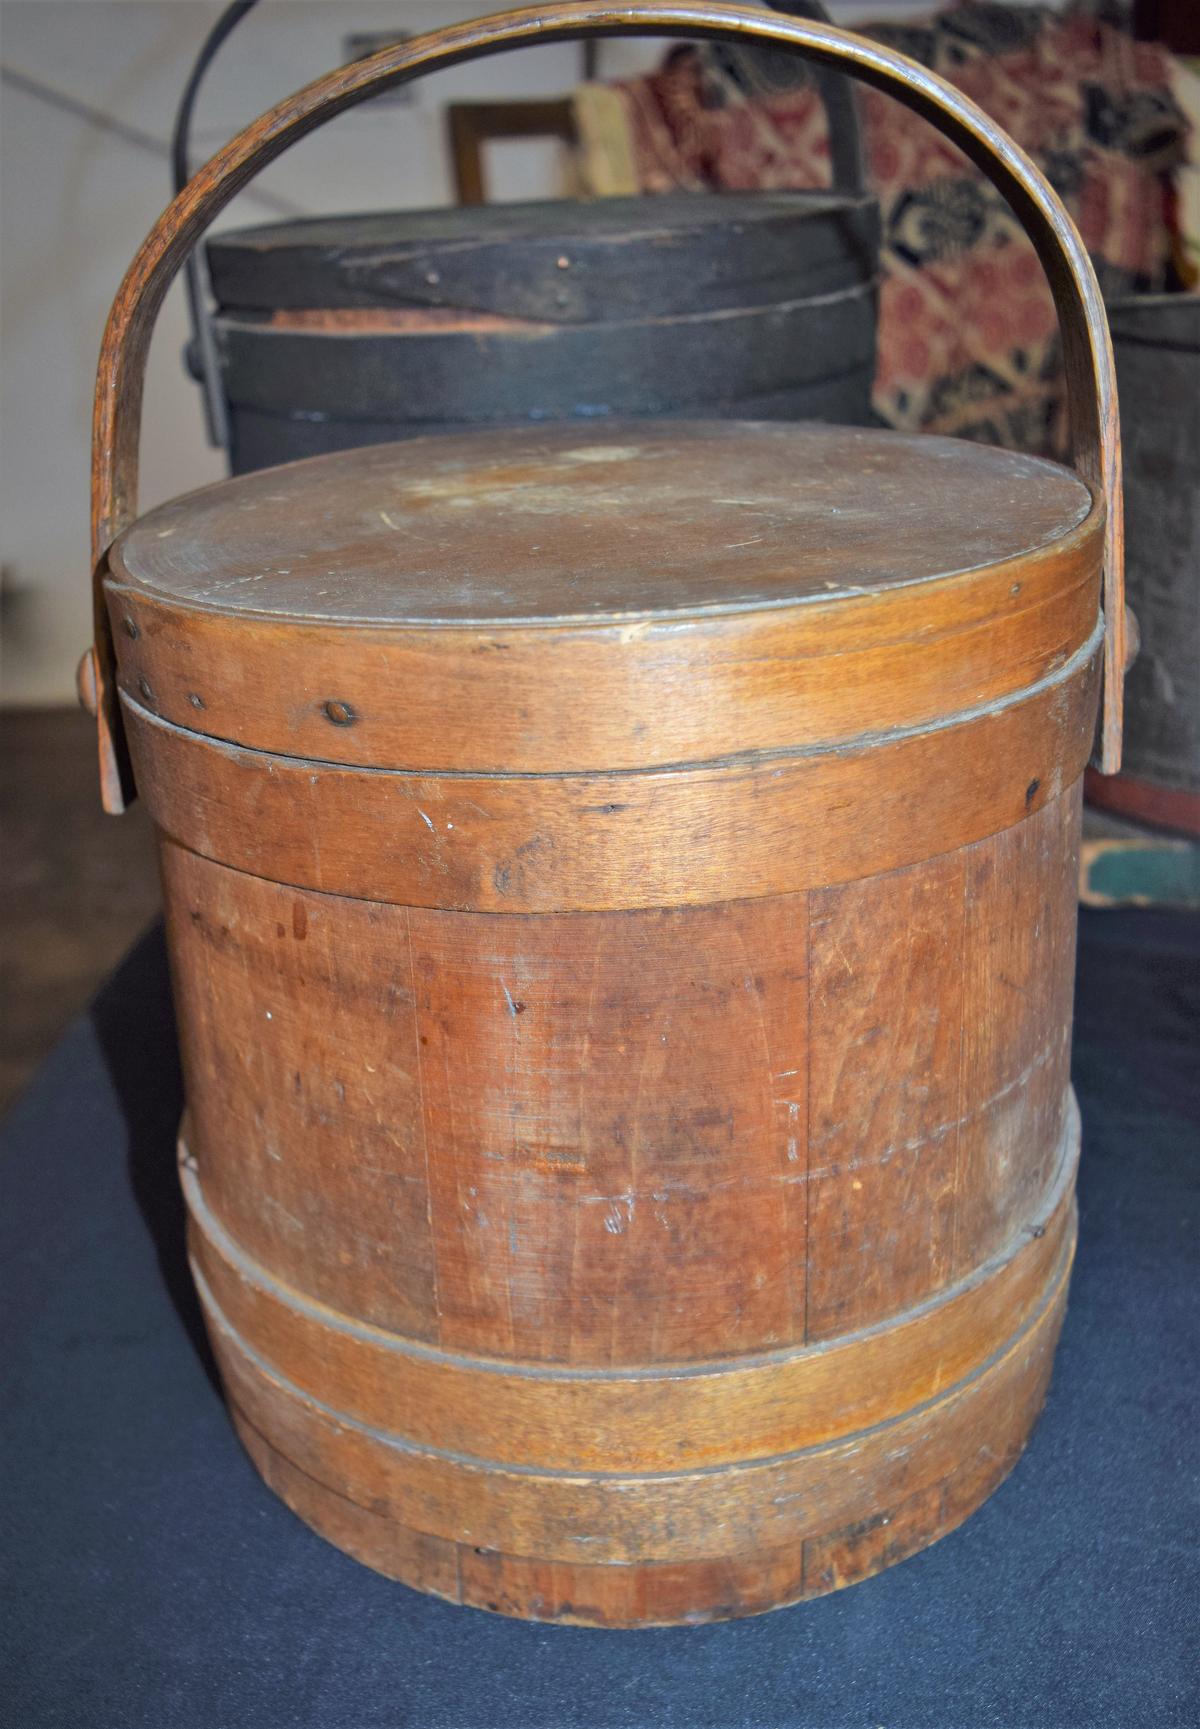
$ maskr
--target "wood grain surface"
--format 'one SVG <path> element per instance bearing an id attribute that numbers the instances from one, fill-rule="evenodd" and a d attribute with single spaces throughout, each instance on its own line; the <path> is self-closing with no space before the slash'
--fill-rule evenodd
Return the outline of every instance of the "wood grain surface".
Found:
<path id="1" fill-rule="evenodd" d="M 1094 277 L 1060 204 L 1012 143 L 950 87 L 887 50 L 826 28 L 708 2 L 626 11 L 587 0 L 451 29 L 342 70 L 272 112 L 197 175 L 133 264 L 105 341 L 96 411 L 97 700 L 108 806 L 119 807 L 123 727 L 158 830 L 189 1107 L 184 1156 L 198 1282 L 238 1428 L 264 1475 L 316 1528 L 385 1571 L 451 1598 L 528 1616 L 624 1625 L 743 1614 L 860 1579 L 949 1530 L 998 1482 L 1024 1444 L 1046 1388 L 1072 1254 L 1076 1133 L 1067 1084 L 1080 786 L 1104 664 L 1103 765 L 1119 753 L 1122 634 L 1119 464 L 1110 352 Z M 1062 320 L 1079 474 L 938 441 L 762 427 L 654 431 L 337 458 L 194 496 L 132 530 L 140 382 L 152 318 L 181 255 L 236 189 L 293 139 L 387 83 L 512 43 L 633 25 L 680 34 L 744 34 L 850 68 L 934 118 L 1014 201 L 1047 267 Z"/>
<path id="2" fill-rule="evenodd" d="M 840 1531 L 938 1485 L 986 1449 L 1002 1454 L 1024 1437 L 1040 1403 L 1065 1301 L 1066 1265 L 1062 1266 L 1036 1315 L 994 1360 L 941 1397 L 889 1423 L 839 1442 L 753 1463 L 646 1476 L 535 1472 L 417 1449 L 357 1423 L 298 1393 L 237 1340 L 210 1306 L 210 1333 L 232 1403 L 240 1416 L 303 1474 L 370 1511 L 427 1535 L 524 1559 L 626 1568 L 658 1563 L 744 1560 Z"/>
<path id="3" fill-rule="evenodd" d="M 494 773 L 657 767 L 759 749 L 809 748 L 935 721 L 1018 691 L 1061 669 L 1095 632 L 1103 519 L 1074 475 L 1047 463 L 955 441 L 834 427 L 703 424 L 606 428 L 582 442 L 569 430 L 451 437 L 335 456 L 207 489 L 152 512 L 114 548 L 108 590 L 123 695 L 181 727 L 244 746 L 359 766 Z"/>
<path id="4" fill-rule="evenodd" d="M 670 907 L 793 892 L 900 868 L 1008 828 L 1075 784 L 1088 755 L 1098 690 L 1099 633 L 1059 672 L 1016 699 L 930 726 L 859 742 L 855 749 L 765 753 L 670 771 L 516 776 L 427 774 L 354 768 L 220 745 L 159 721 L 127 702 L 129 734 L 144 795 L 162 832 L 186 848 L 246 872 L 329 893 L 401 904 L 494 912 L 541 912 Z"/>
<path id="5" fill-rule="evenodd" d="M 1060 1148 L 1056 1176 L 1016 1235 L 968 1277 L 901 1315 L 830 1341 L 749 1356 L 603 1369 L 472 1356 L 352 1319 L 288 1286 L 247 1256 L 215 1218 L 205 1199 L 198 1168 L 186 1139 L 181 1142 L 181 1163 L 191 1222 L 193 1264 L 206 1302 L 295 1387 L 370 1427 L 402 1435 L 414 1444 L 509 1464 L 579 1471 L 654 1472 L 761 1458 L 843 1437 L 893 1418 L 955 1385 L 996 1352 L 1037 1307 L 1071 1232 L 1079 1120 L 1072 1110 Z"/>
<path id="6" fill-rule="evenodd" d="M 209 1206 L 236 1243 L 283 1281 L 355 1318 L 466 1352 L 603 1366 L 685 1360 L 836 1336 L 905 1310 L 993 1255 L 1039 1202 L 1061 1142 L 1067 1088 L 1078 787 L 1021 824 L 959 853 L 844 889 L 671 910 L 501 917 L 349 901 L 268 883 L 165 845 L 163 863 L 196 1157 Z M 919 934 L 912 903 L 937 897 L 950 964 Z M 902 944 L 907 968 L 877 964 Z"/>
<path id="7" fill-rule="evenodd" d="M 211 485 L 149 511 L 113 548 L 111 576 L 180 606 L 213 613 L 367 625 L 545 625 L 732 613 L 904 589 L 1070 545 L 1077 550 L 1076 578 L 1096 573 L 1073 534 L 1093 511 L 1092 494 L 1071 471 L 1038 458 L 948 438 L 861 428 L 719 422 L 483 431 L 354 452 Z"/>
<path id="8" fill-rule="evenodd" d="M 250 875 L 163 840 L 162 858 L 191 1117 L 182 1151 L 197 1279 L 238 1425 L 264 1476 L 320 1531 L 383 1570 L 454 1599 L 536 1617 L 628 1624 L 744 1613 L 856 1580 L 953 1528 L 1015 1459 L 1041 1400 L 1066 1285 L 1078 1130 L 1066 1090 L 1080 782 L 1009 827 L 924 861 L 839 885 L 694 906 L 502 915 L 340 897 Z"/>
<path id="9" fill-rule="evenodd" d="M 939 1481 L 838 1530 L 742 1558 L 615 1566 L 557 1562 L 507 1555 L 483 1546 L 439 1539 L 365 1507 L 302 1472 L 266 1440 L 235 1407 L 231 1415 L 244 1444 L 267 1483 L 301 1517 L 332 1542 L 379 1571 L 455 1603 L 536 1620 L 596 1626 L 635 1627 L 703 1623 L 759 1613 L 852 1584 L 902 1560 L 952 1530 L 1007 1476 L 1023 1448 L 1030 1416 L 1042 1402 L 1051 1364 L 1051 1349 L 1041 1347 L 1027 1368 L 1027 1386 L 977 1447 L 967 1446 L 963 1461 Z"/>

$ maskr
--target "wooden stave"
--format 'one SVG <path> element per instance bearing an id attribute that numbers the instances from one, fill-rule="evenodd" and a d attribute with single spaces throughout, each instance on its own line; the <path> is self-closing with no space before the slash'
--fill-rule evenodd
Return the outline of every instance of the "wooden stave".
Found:
<path id="1" fill-rule="evenodd" d="M 861 1578 L 949 1530 L 989 1492 L 1021 1447 L 1040 1404 L 1049 1365 L 1049 1344 L 1016 1392 L 1004 1394 L 1005 1415 L 988 1424 L 984 1443 L 1003 1460 L 983 1479 L 972 1477 L 972 1448 L 964 1442 L 934 1482 L 872 1483 L 866 1512 L 836 1499 L 828 1515 L 833 1527 L 785 1542 L 782 1550 L 756 1525 L 753 1498 L 738 1502 L 733 1514 L 748 1545 L 744 1558 L 687 1554 L 677 1559 L 622 1559 L 609 1568 L 590 1563 L 585 1570 L 559 1552 L 580 1507 L 559 1508 L 556 1537 L 530 1539 L 514 1549 L 514 1531 L 488 1487 L 483 1504 L 500 1524 L 483 1528 L 484 1544 L 417 1527 L 380 1512 L 384 1502 L 372 1489 L 366 1509 L 344 1493 L 348 1486 L 361 1496 L 367 1479 L 353 1473 L 375 1468 L 362 1460 L 350 1472 L 321 1453 L 329 1438 L 287 1443 L 298 1457 L 285 1463 L 261 1432 L 264 1428 L 278 1439 L 279 1404 L 256 1404 L 243 1371 L 223 1345 L 224 1370 L 233 1389 L 235 1421 L 261 1470 L 310 1523 L 354 1554 L 424 1589 L 438 1589 L 426 1565 L 436 1551 L 438 1569 L 454 1557 L 452 1598 L 536 1617 L 546 1608 L 547 1578 L 554 1582 L 549 1618 L 624 1625 L 700 1620 L 767 1608 Z M 798 1561 L 799 1573 L 786 1577 L 773 1558 L 757 1594 L 747 1588 L 732 1606 L 728 1582 L 757 1572 L 760 1543 L 775 1557 L 782 1553 Z M 882 1537 L 889 1516 L 879 1509 L 895 1500 L 902 1508 L 903 1536 L 894 1543 Z M 453 1529 L 476 1539 L 478 1510 Z M 418 1558 L 396 1562 L 397 1543 Z M 951 1492 L 950 1483 L 970 1478 L 971 1489 Z M 336 1492 L 321 1481 L 333 1476 Z M 696 1535 L 698 1514 L 687 1528 Z"/>
<path id="2" fill-rule="evenodd" d="M 551 1563 L 444 1541 L 376 1514 L 302 1473 L 272 1447 L 234 1407 L 230 1413 L 237 1433 L 265 1483 L 307 1524 L 330 1543 L 388 1577 L 458 1605 L 554 1624 L 631 1628 L 701 1624 L 763 1613 L 842 1589 L 903 1560 L 956 1529 L 996 1489 L 1013 1468 L 1028 1437 L 1028 1423 L 1010 1423 L 976 1459 L 968 1459 L 938 1483 L 839 1531 L 747 1559 L 622 1567 Z M 1040 1405 L 1045 1388 L 1034 1391 L 1030 1406 Z"/>
<path id="3" fill-rule="evenodd" d="M 354 1318 L 451 1351 L 606 1368 L 710 1356 L 829 1341 L 919 1305 L 993 1258 L 1035 1215 L 1059 1159 L 1068 1076 L 1079 785 L 1023 822 L 962 852 L 838 889 L 669 912 L 497 917 L 346 901 L 249 878 L 165 844 L 162 860 L 193 1148 L 211 1209 L 240 1247 L 283 1282 Z M 628 1121 L 629 1063 L 643 1069 L 664 1012 L 675 1022 L 678 1054 Z M 488 1103 L 488 1077 L 506 1071 L 531 1037 L 530 1059 L 506 1082 L 502 1117 Z M 691 1062 L 720 1078 L 693 1124 Z M 588 1084 L 564 1091 L 586 1012 Z M 893 1034 L 877 1048 L 850 1037 L 883 1015 Z M 696 1248 L 661 1263 L 671 1221 Z M 505 1005 L 497 979 L 509 976 L 526 1001 Z M 938 1084 L 908 1092 L 911 1068 Z M 748 967 L 756 974 L 753 996 L 737 988 Z M 927 1025 L 922 1000 L 945 1001 Z M 938 1025 L 964 1028 L 948 1047 Z M 630 1133 L 645 1150 L 630 1163 Z"/>
<path id="4" fill-rule="evenodd" d="M 492 1469 L 485 1462 L 409 1449 L 301 1396 L 245 1351 L 209 1304 L 206 1318 L 230 1403 L 239 1416 L 305 1475 L 391 1520 L 445 1541 L 542 1561 L 630 1566 L 750 1558 L 844 1529 L 896 1502 L 941 1482 L 969 1461 L 977 1444 L 988 1445 L 1011 1424 L 1022 1445 L 1040 1408 L 1064 1309 L 1074 1237 L 1044 1289 L 1039 1310 L 972 1376 L 923 1408 L 837 1443 L 743 1466 L 642 1477 L 541 1474 Z"/>
<path id="5" fill-rule="evenodd" d="M 1076 1230 L 1074 1192 L 1079 1142 L 1078 1109 L 1071 1101 L 1058 1168 L 1046 1191 L 1002 1251 L 946 1292 L 858 1333 L 767 1356 L 597 1371 L 479 1357 L 437 1349 L 350 1320 L 284 1285 L 242 1251 L 207 1207 L 184 1135 L 180 1145 L 191 1263 L 206 1314 L 211 1312 L 293 1386 L 368 1428 L 393 1429 L 410 1445 L 486 1458 L 490 1463 L 561 1471 L 639 1474 L 740 1463 L 849 1438 L 932 1400 L 994 1358 L 1039 1307 Z M 676 1433 L 669 1441 L 662 1432 L 665 1419 Z"/>

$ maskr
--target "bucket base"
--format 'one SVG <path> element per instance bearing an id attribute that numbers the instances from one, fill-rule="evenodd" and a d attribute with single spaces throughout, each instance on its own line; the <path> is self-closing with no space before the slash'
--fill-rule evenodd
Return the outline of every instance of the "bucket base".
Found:
<path id="1" fill-rule="evenodd" d="M 448 1601 L 534 1621 L 620 1628 L 704 1623 L 761 1613 L 854 1584 L 912 1555 L 957 1527 L 989 1496 L 1014 1466 L 1042 1409 L 1065 1305 L 1076 1232 L 1070 1188 L 1062 1184 L 1047 1222 L 1029 1227 L 1007 1275 L 1048 1250 L 1015 1330 L 952 1384 L 889 1419 L 791 1453 L 744 1461 L 737 1468 L 642 1475 L 557 1471 L 537 1478 L 459 1454 L 428 1451 L 341 1413 L 300 1388 L 229 1325 L 197 1267 L 197 1275 L 237 1432 L 266 1484 L 311 1528 L 344 1552 L 386 1576 Z M 495 1517 L 559 1550 L 556 1556 L 512 1553 L 474 1538 L 480 1521 Z M 571 1545 L 604 1540 L 591 1534 L 608 1517 L 623 1533 L 623 1557 L 597 1564 L 568 1558 Z M 448 1525 L 436 1485 L 445 1476 L 463 1479 L 461 1510 Z M 416 1528 L 404 1515 L 410 1507 L 443 1524 L 443 1533 Z M 631 1524 L 622 1505 L 631 1492 L 644 1497 Z M 731 1532 L 738 1551 L 721 1555 L 716 1542 Z M 764 1540 L 770 1530 L 790 1535 L 786 1544 Z M 595 1493 L 573 1513 L 571 1497 Z M 977 1289 L 999 1284 L 994 1270 Z"/>
<path id="2" fill-rule="evenodd" d="M 393 1580 L 451 1603 L 536 1622 L 622 1629 L 704 1624 L 753 1616 L 824 1595 L 866 1579 L 915 1554 L 954 1531 L 998 1488 L 1017 1462 L 1044 1401 L 1049 1359 L 1030 1396 L 1021 1398 L 1005 1452 L 987 1450 L 942 1481 L 882 1513 L 825 1538 L 808 1539 L 786 1551 L 720 1561 L 616 1567 L 540 1561 L 450 1542 L 415 1530 L 357 1504 L 303 1473 L 280 1453 L 234 1408 L 231 1415 L 238 1434 L 266 1485 L 317 1534 L 354 1559 Z"/>

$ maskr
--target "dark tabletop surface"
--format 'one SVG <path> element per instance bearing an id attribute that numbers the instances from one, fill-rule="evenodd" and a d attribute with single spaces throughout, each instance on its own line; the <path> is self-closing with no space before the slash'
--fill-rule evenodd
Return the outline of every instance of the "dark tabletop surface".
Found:
<path id="1" fill-rule="evenodd" d="M 0 1695 L 2 1723 L 161 1729 L 410 1726 L 416 1729 L 598 1729 L 660 1725 L 730 1729 L 828 1729 L 1196 1725 L 1200 1718 L 1195 1629 L 1200 1623 L 1198 1244 L 1200 1145 L 1200 919 L 1157 911 L 1083 913 L 1075 1069 L 1084 1122 L 1080 1247 L 1067 1320 L 1046 1412 L 1016 1473 L 963 1529 L 893 1570 L 838 1595 L 748 1621 L 691 1629 L 618 1633 L 527 1625 L 424 1598 L 365 1570 L 309 1533 L 256 1479 L 221 1406 L 184 1262 L 172 1143 L 181 1100 L 160 932 L 152 932 L 68 1033 L 6 1123 L 0 1160 Z"/>

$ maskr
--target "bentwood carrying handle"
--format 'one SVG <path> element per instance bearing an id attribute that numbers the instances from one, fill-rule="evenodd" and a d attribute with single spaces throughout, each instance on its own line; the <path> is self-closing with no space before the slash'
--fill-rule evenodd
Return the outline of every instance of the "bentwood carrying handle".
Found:
<path id="1" fill-rule="evenodd" d="M 109 547 L 136 516 L 137 461 L 143 382 L 151 332 L 168 285 L 211 221 L 252 177 L 300 137 L 384 88 L 510 47 L 612 34 L 750 40 L 793 50 L 808 59 L 852 73 L 929 119 L 983 171 L 1012 206 L 1036 249 L 1052 289 L 1062 334 L 1075 466 L 1106 506 L 1103 589 L 1106 626 L 1099 768 L 1113 774 L 1120 767 L 1125 628 L 1120 448 L 1113 357 L 1101 295 L 1089 258 L 1065 208 L 1034 164 L 996 124 L 954 87 L 903 55 L 830 26 L 718 0 L 614 4 L 611 0 L 562 0 L 458 24 L 392 46 L 321 78 L 270 110 L 217 153 L 164 212 L 135 258 L 114 301 L 101 348 L 93 426 L 92 524 L 95 645 L 83 678 L 97 711 L 102 799 L 107 810 L 119 813 L 133 795 L 115 682 L 115 661 L 102 588 Z"/>

